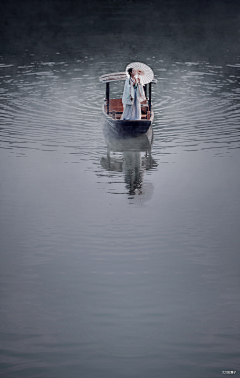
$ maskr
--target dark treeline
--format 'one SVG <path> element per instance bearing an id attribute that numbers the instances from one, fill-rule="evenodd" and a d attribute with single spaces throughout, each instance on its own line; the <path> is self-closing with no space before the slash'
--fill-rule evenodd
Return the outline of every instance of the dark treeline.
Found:
<path id="1" fill-rule="evenodd" d="M 96 53 L 108 53 L 113 49 L 136 49 L 135 44 L 136 38 L 142 38 L 142 49 L 147 51 L 152 46 L 158 46 L 167 57 L 174 59 L 202 59 L 206 58 L 216 60 L 222 59 L 229 54 L 238 54 L 240 3 L 236 0 L 161 0 L 148 2 L 141 0 L 103 0 L 99 1 L 55 0 L 19 0 L 2 0 L 0 15 L 0 36 L 1 54 L 15 56 L 15 59 L 20 59 L 24 51 L 26 55 L 33 53 L 36 57 L 46 55 L 50 56 L 57 52 L 66 55 L 71 59 L 75 54 L 76 47 L 85 50 L 90 46 L 95 49 Z"/>

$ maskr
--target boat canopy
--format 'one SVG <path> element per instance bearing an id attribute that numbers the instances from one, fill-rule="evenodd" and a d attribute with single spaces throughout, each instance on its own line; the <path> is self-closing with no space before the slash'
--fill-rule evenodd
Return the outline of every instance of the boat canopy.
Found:
<path id="1" fill-rule="evenodd" d="M 126 80 L 127 76 L 126 72 L 119 72 L 115 73 L 107 74 L 101 76 L 99 79 L 102 83 L 108 83 L 113 81 Z M 156 84 L 157 82 L 158 81 L 154 78 L 151 83 Z"/>

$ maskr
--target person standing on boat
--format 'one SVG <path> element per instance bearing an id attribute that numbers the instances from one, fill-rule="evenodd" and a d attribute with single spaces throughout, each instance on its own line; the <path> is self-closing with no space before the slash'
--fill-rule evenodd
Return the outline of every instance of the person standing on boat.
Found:
<path id="1" fill-rule="evenodd" d="M 128 71 L 129 77 L 126 79 L 122 98 L 122 101 L 124 109 L 121 119 L 124 120 L 140 120 L 141 118 L 141 102 L 145 100 L 145 94 L 143 89 L 143 85 L 141 83 L 139 78 L 135 78 L 137 72 L 133 68 L 129 68 Z"/>

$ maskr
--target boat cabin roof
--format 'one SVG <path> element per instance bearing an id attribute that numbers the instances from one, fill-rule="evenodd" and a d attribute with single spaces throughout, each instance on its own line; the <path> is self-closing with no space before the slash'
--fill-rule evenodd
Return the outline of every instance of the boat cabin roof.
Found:
<path id="1" fill-rule="evenodd" d="M 102 83 L 108 83 L 114 81 L 126 80 L 127 76 L 126 72 L 119 72 L 115 73 L 107 74 L 101 76 L 99 79 Z M 158 81 L 154 78 L 152 81 L 152 83 L 156 84 L 157 82 Z"/>

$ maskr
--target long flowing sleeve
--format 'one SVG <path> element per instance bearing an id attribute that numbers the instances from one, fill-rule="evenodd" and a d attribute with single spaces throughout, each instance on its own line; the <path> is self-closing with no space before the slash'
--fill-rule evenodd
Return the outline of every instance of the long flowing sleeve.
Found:
<path id="1" fill-rule="evenodd" d="M 143 87 L 144 86 L 140 83 L 138 83 L 138 88 L 137 93 L 138 101 L 142 102 L 142 101 L 146 100 L 145 93 Z"/>
<path id="2" fill-rule="evenodd" d="M 133 103 L 134 95 L 134 90 L 132 85 L 130 84 L 129 79 L 126 79 L 123 93 L 122 100 L 123 106 L 130 105 L 134 104 Z"/>

